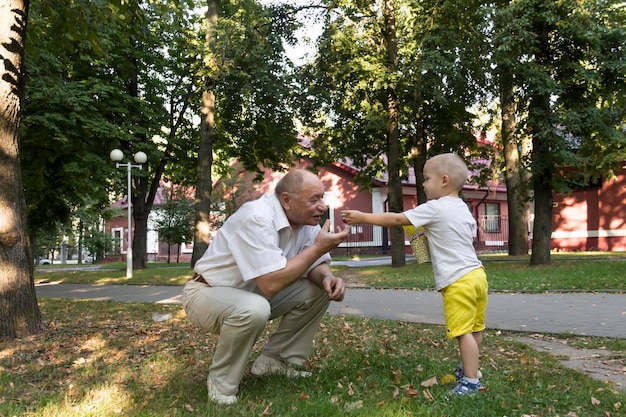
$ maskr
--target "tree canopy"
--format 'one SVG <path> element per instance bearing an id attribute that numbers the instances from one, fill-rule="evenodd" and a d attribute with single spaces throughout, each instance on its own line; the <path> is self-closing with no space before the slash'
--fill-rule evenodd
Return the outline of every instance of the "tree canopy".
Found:
<path id="1" fill-rule="evenodd" d="M 606 176 L 624 160 L 625 79 L 625 11 L 617 0 L 483 2 L 379 0 L 371 2 L 325 0 L 306 6 L 260 4 L 256 1 L 229 2 L 181 0 L 31 1 L 25 59 L 25 88 L 20 145 L 29 227 L 33 236 L 75 216 L 81 207 L 100 212 L 109 204 L 110 194 L 125 195 L 124 176 L 108 159 L 109 150 L 120 147 L 128 157 L 141 149 L 149 156 L 144 169 L 133 173 L 132 199 L 135 222 L 136 267 L 144 267 L 147 219 L 162 179 L 198 186 L 197 219 L 209 218 L 212 175 L 237 158 L 250 172 L 262 165 L 279 171 L 294 161 L 297 136 L 296 122 L 302 123 L 301 132 L 313 137 L 315 161 L 320 165 L 344 158 L 359 170 L 358 183 L 367 188 L 373 178 L 389 178 L 391 211 L 403 210 L 397 189 L 412 167 L 418 176 L 428 155 L 451 151 L 463 154 L 469 160 L 498 159 L 493 149 L 475 140 L 498 116 L 493 110 L 505 86 L 515 110 L 506 116 L 518 124 L 506 142 L 518 150 L 531 141 L 534 146 L 515 161 L 521 172 L 530 172 L 536 216 L 534 239 L 537 263 L 545 263 L 549 249 L 551 193 L 566 192 L 594 177 Z M 322 29 L 314 59 L 295 69 L 285 55 L 284 43 L 294 43 L 299 13 L 310 9 L 320 12 Z M 479 121 L 479 114 L 490 114 L 493 119 Z M 213 103 L 203 101 L 208 93 L 213 95 Z M 418 186 L 418 201 L 425 199 Z"/>

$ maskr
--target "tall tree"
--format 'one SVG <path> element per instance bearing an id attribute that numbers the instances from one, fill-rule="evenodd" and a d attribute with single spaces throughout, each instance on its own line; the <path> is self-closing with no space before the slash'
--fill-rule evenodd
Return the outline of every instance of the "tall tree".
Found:
<path id="1" fill-rule="evenodd" d="M 212 187 L 211 175 L 213 162 L 213 145 L 215 134 L 215 91 L 218 72 L 216 58 L 217 52 L 216 44 L 217 38 L 218 0 L 207 0 L 205 50 L 203 60 L 207 69 L 203 79 L 202 102 L 200 112 L 200 140 L 198 150 L 198 173 L 196 183 L 194 244 L 191 263 L 192 267 L 204 253 L 208 247 L 210 240 L 210 211 Z"/>
<path id="2" fill-rule="evenodd" d="M 508 0 L 497 2 L 494 26 L 494 59 L 497 65 L 495 73 L 499 87 L 501 122 L 501 136 L 504 152 L 504 166 L 507 195 L 508 219 L 508 254 L 514 256 L 528 254 L 529 189 L 529 168 L 525 162 L 528 147 L 523 145 L 524 141 L 528 142 L 528 135 L 521 136 L 517 126 L 518 110 L 516 93 L 518 89 L 515 83 L 514 73 L 516 54 L 507 47 L 500 48 L 500 42 L 504 43 L 510 22 L 505 17 L 505 13 L 500 14 L 497 10 L 506 7 Z"/>
<path id="3" fill-rule="evenodd" d="M 50 229 L 56 220 L 64 222 L 88 203 L 97 209 L 107 206 L 110 191 L 116 190 L 119 196 L 127 193 L 125 178 L 109 160 L 108 153 L 112 148 L 121 148 L 128 157 L 141 150 L 148 154 L 148 161 L 143 170 L 134 170 L 130 194 L 135 222 L 133 267 L 139 269 L 146 266 L 147 220 L 163 175 L 172 164 L 180 164 L 195 158 L 193 138 L 190 134 L 198 89 L 195 83 L 193 65 L 197 52 L 193 1 L 110 1 L 105 4 L 101 2 L 60 0 L 53 2 L 36 2 L 33 24 L 29 29 L 29 74 L 24 122 L 24 165 L 28 167 L 24 176 L 32 230 Z M 185 170 L 192 178 L 196 170 Z"/>
<path id="4" fill-rule="evenodd" d="M 495 39 L 499 50 L 506 51 L 518 94 L 519 135 L 532 137 L 531 165 L 531 179 L 534 201 L 534 217 L 531 265 L 550 264 L 553 192 L 566 193 L 596 177 L 609 173 L 624 160 L 624 123 L 626 111 L 624 105 L 626 63 L 623 59 L 626 34 L 624 27 L 625 10 L 617 1 L 602 1 L 590 0 L 577 2 L 524 0 L 509 3 L 498 9 L 498 19 L 505 23 Z"/>
<path id="5" fill-rule="evenodd" d="M 302 69 L 303 91 L 301 100 L 303 119 L 310 130 L 320 163 L 328 163 L 344 157 L 359 170 L 356 180 L 361 187 L 368 188 L 374 178 L 388 179 L 390 211 L 402 211 L 402 180 L 407 178 L 409 167 L 413 166 L 419 179 L 427 153 L 456 152 L 465 157 L 480 150 L 473 132 L 475 117 L 468 109 L 477 104 L 489 77 L 485 76 L 487 46 L 484 29 L 488 25 L 481 13 L 480 2 L 461 3 L 450 1 L 413 2 L 397 0 L 392 2 L 380 1 L 366 3 L 354 1 L 329 1 L 324 2 L 327 8 L 324 31 L 319 40 L 317 60 Z M 404 264 L 404 239 L 402 235 L 394 239 L 392 234 L 392 263 L 397 266 Z M 418 187 L 418 201 L 424 201 L 425 197 Z"/>
<path id="6" fill-rule="evenodd" d="M 108 149 L 101 143 L 117 142 L 122 135 L 112 115 L 116 110 L 123 112 L 125 98 L 116 93 L 116 89 L 103 74 L 109 72 L 103 68 L 113 25 L 112 18 L 97 2 L 75 1 L 69 7 L 69 2 L 60 0 L 53 2 L 34 2 L 30 8 L 25 63 L 25 89 L 21 131 L 21 158 L 31 241 L 35 242 L 38 233 L 46 233 L 55 229 L 57 222 L 68 223 L 71 215 L 81 208 L 87 200 L 96 212 L 108 206 L 108 179 L 117 175 L 108 158 Z"/>
<path id="7" fill-rule="evenodd" d="M 44 325 L 38 305 L 34 286 L 33 261 L 27 229 L 25 203 L 21 175 L 21 166 L 19 156 L 19 126 L 24 84 L 23 73 L 24 45 L 28 18 L 29 0 L 2 0 L 0 4 L 0 60 L 2 64 L 0 83 L 0 279 L 0 338 L 7 339 L 26 336 L 44 330 Z"/>
<path id="8" fill-rule="evenodd" d="M 168 245 L 168 250 L 167 263 L 170 263 L 171 257 L 171 246 L 176 244 L 177 250 L 177 257 L 176 262 L 179 262 L 181 244 L 193 241 L 193 201 L 186 197 L 189 193 L 186 188 L 173 185 L 168 189 L 164 189 L 164 193 L 165 201 L 159 206 L 155 222 L 155 230 L 158 234 L 160 240 Z"/>
<path id="9" fill-rule="evenodd" d="M 383 4 L 383 30 L 387 56 L 386 65 L 390 80 L 386 89 L 386 95 L 385 108 L 387 116 L 386 131 L 389 180 L 389 211 L 394 212 L 400 212 L 404 211 L 402 186 L 400 174 L 401 166 L 401 147 L 399 141 L 399 103 L 397 85 L 393 81 L 398 71 L 398 43 L 396 25 L 396 5 L 394 0 L 385 0 Z M 390 235 L 392 266 L 397 267 L 405 266 L 406 260 L 404 241 L 404 230 L 400 227 L 392 227 Z"/>
<path id="10" fill-rule="evenodd" d="M 196 189 L 196 227 L 192 265 L 205 251 L 209 241 L 210 223 L 210 199 L 212 183 L 212 163 L 228 164 L 237 158 L 249 171 L 260 173 L 260 165 L 276 170 L 284 169 L 294 162 L 293 150 L 297 144 L 297 140 L 293 117 L 291 67 L 284 53 L 283 40 L 293 41 L 293 12 L 289 6 L 263 6 L 253 0 L 246 0 L 242 2 L 218 2 L 208 0 L 205 46 L 203 54 L 204 70 L 199 76 L 203 83 L 203 95 L 201 111 L 200 145 L 198 151 L 198 177 Z"/>

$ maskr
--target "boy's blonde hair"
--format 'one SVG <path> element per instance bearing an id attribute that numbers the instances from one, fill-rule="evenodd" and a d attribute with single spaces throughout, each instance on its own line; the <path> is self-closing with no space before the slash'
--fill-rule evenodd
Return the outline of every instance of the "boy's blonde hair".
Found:
<path id="1" fill-rule="evenodd" d="M 467 180 L 468 179 L 469 171 L 466 164 L 462 158 L 456 154 L 452 153 L 447 153 L 434 156 L 426 160 L 426 164 L 431 164 L 439 174 L 448 176 L 453 187 L 460 191 Z"/>

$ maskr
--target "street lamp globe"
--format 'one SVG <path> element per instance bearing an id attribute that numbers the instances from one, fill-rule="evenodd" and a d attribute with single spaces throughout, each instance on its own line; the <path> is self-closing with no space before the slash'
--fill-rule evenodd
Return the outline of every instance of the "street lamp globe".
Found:
<path id="1" fill-rule="evenodd" d="M 121 161 L 123 158 L 123 152 L 119 149 L 113 149 L 110 153 L 110 158 L 112 161 L 117 162 Z"/>
<path id="2" fill-rule="evenodd" d="M 140 151 L 136 153 L 135 152 L 134 158 L 135 162 L 139 164 L 142 164 L 146 162 L 147 160 L 147 156 L 144 152 Z"/>

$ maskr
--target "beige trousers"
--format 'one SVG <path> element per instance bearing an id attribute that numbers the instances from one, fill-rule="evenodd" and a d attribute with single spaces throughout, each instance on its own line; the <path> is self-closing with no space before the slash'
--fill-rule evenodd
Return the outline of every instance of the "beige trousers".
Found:
<path id="1" fill-rule="evenodd" d="M 182 297 L 183 306 L 190 321 L 204 330 L 219 335 L 217 346 L 209 370 L 210 378 L 223 395 L 235 395 L 242 379 L 254 344 L 266 325 L 268 320 L 282 317 L 280 324 L 263 349 L 263 355 L 301 366 L 309 356 L 314 337 L 329 304 L 326 292 L 303 277 L 270 299 L 256 293 L 230 287 L 209 287 L 201 282 L 189 281 L 184 287 Z"/>

